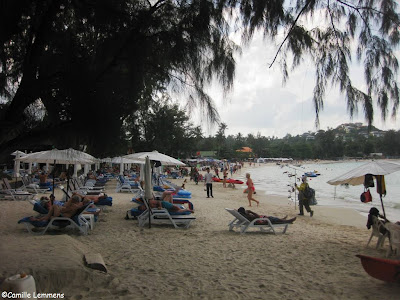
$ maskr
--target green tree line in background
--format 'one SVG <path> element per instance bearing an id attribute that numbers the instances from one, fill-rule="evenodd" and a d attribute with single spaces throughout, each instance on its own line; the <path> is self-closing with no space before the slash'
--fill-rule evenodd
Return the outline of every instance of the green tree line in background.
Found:
<path id="1" fill-rule="evenodd" d="M 314 133 L 309 133 L 295 136 L 287 135 L 283 138 L 263 136 L 259 133 L 245 136 L 240 133 L 233 135 L 225 135 L 228 127 L 225 123 L 221 123 L 216 134 L 212 136 L 205 137 L 200 126 L 194 126 L 185 112 L 177 104 L 173 104 L 170 99 L 164 99 L 168 96 L 162 96 L 150 106 L 142 102 L 137 114 L 124 125 L 126 148 L 131 148 L 136 152 L 155 149 L 159 151 L 180 158 L 196 157 L 199 151 L 214 151 L 218 159 L 245 159 L 251 157 L 283 157 L 297 159 L 339 159 L 345 157 L 368 157 L 372 153 L 381 153 L 386 157 L 400 157 L 400 131 L 390 130 L 382 133 L 379 137 L 368 134 L 366 126 L 362 132 L 356 130 L 346 133 L 339 129 L 320 130 Z M 249 154 L 235 151 L 244 147 L 250 147 L 253 152 Z"/>

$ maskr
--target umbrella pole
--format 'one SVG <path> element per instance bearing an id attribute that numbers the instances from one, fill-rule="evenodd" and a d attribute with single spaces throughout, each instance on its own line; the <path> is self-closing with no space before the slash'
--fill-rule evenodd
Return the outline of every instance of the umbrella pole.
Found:
<path id="1" fill-rule="evenodd" d="M 53 173 L 53 188 L 52 193 L 54 197 L 55 189 L 55 172 L 56 164 L 56 160 L 54 160 Z"/>
<path id="2" fill-rule="evenodd" d="M 295 200 L 294 207 L 296 211 L 297 207 L 296 209 L 297 200 L 297 193 L 298 195 L 296 186 L 297 182 L 297 172 L 296 172 L 297 170 L 295 169 L 295 174 L 294 178 L 295 182 L 294 186 L 295 196 Z"/>
<path id="3" fill-rule="evenodd" d="M 152 212 L 148 201 L 147 204 L 148 202 L 149 212 L 149 223 L 148 221 L 149 225 L 149 228 L 151 228 L 151 214 Z"/>
<path id="4" fill-rule="evenodd" d="M 382 207 L 384 217 L 386 220 L 386 216 L 383 202 L 382 198 L 382 194 L 380 194 L 381 205 Z"/>

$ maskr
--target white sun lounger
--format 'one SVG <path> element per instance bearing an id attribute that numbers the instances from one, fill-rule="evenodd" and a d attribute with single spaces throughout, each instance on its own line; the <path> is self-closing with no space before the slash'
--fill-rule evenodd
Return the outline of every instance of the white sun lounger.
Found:
<path id="1" fill-rule="evenodd" d="M 274 234 L 276 234 L 275 228 L 283 228 L 282 235 L 286 232 L 289 224 L 272 224 L 268 218 L 258 218 L 250 221 L 236 210 L 227 208 L 225 208 L 228 212 L 234 216 L 234 218 L 228 225 L 230 231 L 234 231 L 233 228 L 238 228 L 242 234 L 246 232 L 251 228 L 256 228 L 263 232 L 271 232 Z M 256 224 L 258 220 L 267 221 L 267 223 L 261 224 Z"/>
<path id="2" fill-rule="evenodd" d="M 144 202 L 146 206 L 146 209 L 141 215 L 137 217 L 140 227 L 142 227 L 149 223 L 154 224 L 166 224 L 172 225 L 176 228 L 188 228 L 192 222 L 196 220 L 195 216 L 189 215 L 171 215 L 166 208 L 160 209 L 156 208 L 150 209 L 146 200 Z M 150 218 L 149 216 L 150 213 Z"/>

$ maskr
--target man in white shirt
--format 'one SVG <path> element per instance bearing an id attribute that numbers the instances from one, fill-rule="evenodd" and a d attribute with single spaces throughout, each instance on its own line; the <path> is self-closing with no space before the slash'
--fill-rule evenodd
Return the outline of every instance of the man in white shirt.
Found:
<path id="1" fill-rule="evenodd" d="M 212 177 L 213 177 L 211 173 L 210 172 L 210 168 L 206 168 L 207 172 L 204 177 L 205 178 L 205 182 L 207 193 L 207 198 L 211 197 L 214 198 L 213 196 L 212 187 Z"/>

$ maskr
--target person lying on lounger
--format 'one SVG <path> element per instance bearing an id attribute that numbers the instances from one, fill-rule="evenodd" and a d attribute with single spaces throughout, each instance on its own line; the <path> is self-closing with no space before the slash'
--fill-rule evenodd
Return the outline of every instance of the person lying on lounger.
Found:
<path id="1" fill-rule="evenodd" d="M 89 202 L 98 203 L 100 200 L 105 199 L 108 197 L 106 194 L 102 193 L 98 195 L 86 195 L 80 194 L 76 192 L 72 194 L 74 195 L 78 195 L 85 203 Z"/>
<path id="2" fill-rule="evenodd" d="M 194 211 L 190 209 L 183 209 L 180 207 L 172 203 L 165 201 L 161 201 L 150 199 L 149 202 L 149 206 L 152 208 L 160 208 L 158 209 L 164 208 L 168 210 L 169 211 L 180 213 L 188 212 L 194 213 Z"/>
<path id="3" fill-rule="evenodd" d="M 256 213 L 250 210 L 246 210 L 242 207 L 241 206 L 238 210 L 239 213 L 245 217 L 250 221 L 252 221 L 258 218 L 268 218 L 272 224 L 292 224 L 296 219 L 296 217 L 291 219 L 285 219 L 288 217 L 286 216 L 283 218 L 279 218 L 272 216 L 259 215 Z M 256 224 L 268 224 L 268 220 L 259 220 L 254 223 Z"/>
<path id="4" fill-rule="evenodd" d="M 47 221 L 54 217 L 62 217 L 71 218 L 84 204 L 79 200 L 81 200 L 79 196 L 75 195 L 70 198 L 70 199 L 64 206 L 52 205 L 47 215 L 43 217 L 39 218 L 31 217 L 30 220 L 33 221 Z"/>
<path id="5" fill-rule="evenodd" d="M 173 203 L 173 196 L 177 194 L 181 188 L 177 187 L 179 188 L 177 188 L 173 191 L 169 190 L 167 190 L 162 193 L 161 199 L 164 201 L 171 203 Z"/>

